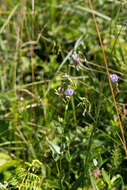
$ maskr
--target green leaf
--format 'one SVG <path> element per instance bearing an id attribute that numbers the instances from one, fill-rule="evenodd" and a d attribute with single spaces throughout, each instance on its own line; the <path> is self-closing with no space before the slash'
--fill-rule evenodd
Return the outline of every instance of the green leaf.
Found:
<path id="1" fill-rule="evenodd" d="M 102 175 L 104 179 L 104 180 L 110 187 L 111 183 L 110 177 L 104 169 L 102 169 Z"/>
<path id="2" fill-rule="evenodd" d="M 71 161 L 71 158 L 69 150 L 65 153 L 66 160 L 69 162 Z"/>
<path id="3" fill-rule="evenodd" d="M 1 152 L 0 155 L 0 166 L 12 160 L 8 154 Z"/>
<path id="4" fill-rule="evenodd" d="M 49 140 L 46 136 L 46 141 L 47 141 L 49 146 L 53 153 L 54 155 L 54 153 L 61 154 L 60 149 L 60 147 L 52 142 L 53 141 L 49 141 Z"/>
<path id="5" fill-rule="evenodd" d="M 90 178 L 92 186 L 94 190 L 99 190 L 98 186 L 97 185 L 96 181 L 92 175 L 90 175 Z"/>

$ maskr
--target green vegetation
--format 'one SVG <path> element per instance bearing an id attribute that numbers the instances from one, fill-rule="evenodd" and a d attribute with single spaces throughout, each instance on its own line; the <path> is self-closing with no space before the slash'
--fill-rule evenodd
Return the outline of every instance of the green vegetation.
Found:
<path id="1" fill-rule="evenodd" d="M 107 76 L 102 51 L 88 1 L 80 0 L 30 0 L 0 0 L 0 7 L 0 100 L 0 190 L 110 190 L 127 190 L 127 157 L 124 150 L 123 140 Z M 118 81 L 111 78 L 115 97 L 119 111 L 119 115 L 122 123 L 125 138 L 127 142 L 127 50 L 127 27 L 126 23 L 127 17 L 127 4 L 125 0 L 93 0 L 94 11 L 104 46 L 110 74 L 117 74 Z"/>

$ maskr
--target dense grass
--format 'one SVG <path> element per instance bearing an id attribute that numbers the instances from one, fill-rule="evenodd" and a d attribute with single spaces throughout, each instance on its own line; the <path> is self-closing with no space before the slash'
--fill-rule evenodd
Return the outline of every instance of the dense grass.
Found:
<path id="1" fill-rule="evenodd" d="M 127 158 L 125 154 L 119 123 L 115 108 L 106 73 L 102 51 L 88 1 L 78 0 L 77 1 L 71 0 L 35 0 L 37 1 L 19 0 L 12 1 L 6 0 L 1 0 L 0 5 L 0 70 L 0 168 L 0 190 L 6 189 L 11 190 L 93 190 L 120 190 L 127 189 L 127 181 L 126 177 L 127 169 Z M 127 73 L 127 35 L 126 16 L 127 8 L 126 1 L 94 0 L 93 3 L 94 11 L 104 46 L 110 74 L 117 74 L 118 78 L 118 83 L 112 82 L 115 98 L 119 111 L 120 117 L 124 131 L 125 139 L 127 138 Z M 74 93 L 70 96 L 65 96 L 65 90 L 69 88 L 73 89 Z M 73 55 L 77 56 L 77 61 L 73 59 Z M 69 77 L 62 77 L 66 74 Z"/>

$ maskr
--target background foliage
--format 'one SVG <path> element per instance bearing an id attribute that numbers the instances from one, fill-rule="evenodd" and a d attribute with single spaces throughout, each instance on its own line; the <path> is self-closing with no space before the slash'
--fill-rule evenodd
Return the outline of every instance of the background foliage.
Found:
<path id="1" fill-rule="evenodd" d="M 124 152 L 118 120 L 116 115 L 108 82 L 104 66 L 104 62 L 95 27 L 87 1 L 79 0 L 75 1 L 71 0 L 66 1 L 62 0 L 36 0 L 38 1 L 16 0 L 12 1 L 6 0 L 0 0 L 0 12 L 1 16 L 0 23 L 0 124 L 0 188 L 3 189 L 13 190 L 17 189 L 22 190 L 82 190 L 110 190 L 127 189 L 127 182 L 126 178 L 127 168 L 127 160 Z M 107 57 L 110 74 L 114 73 L 118 75 L 118 89 L 113 82 L 115 97 L 118 105 L 126 139 L 126 132 L 127 98 L 126 94 L 127 90 L 127 33 L 126 18 L 127 6 L 126 1 L 104 0 L 94 0 L 93 4 L 97 21 L 101 34 Z M 66 97 L 64 92 L 69 86 L 74 90 L 74 94 L 70 97 Z M 78 64 L 72 59 L 72 53 L 80 59 Z M 67 78 L 62 76 L 66 74 L 70 76 Z"/>

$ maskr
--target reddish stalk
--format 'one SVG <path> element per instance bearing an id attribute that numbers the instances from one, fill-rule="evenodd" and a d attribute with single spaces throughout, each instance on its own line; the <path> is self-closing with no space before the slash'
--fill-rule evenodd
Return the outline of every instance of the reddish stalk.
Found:
<path id="1" fill-rule="evenodd" d="M 109 84 L 112 96 L 114 105 L 117 115 L 118 119 L 121 132 L 123 143 L 124 148 L 126 157 L 127 155 L 127 148 L 125 139 L 124 134 L 124 133 L 122 125 L 120 118 L 118 107 L 116 102 L 114 93 L 112 85 L 110 78 L 109 70 L 106 56 L 104 49 L 103 43 L 102 40 L 99 29 L 98 25 L 96 21 L 96 17 L 95 16 L 93 7 L 92 2 L 91 0 L 88 0 L 90 9 L 91 9 L 92 15 L 96 28 L 96 29 L 98 36 L 99 40 L 103 55 L 105 67 L 106 68 L 106 72 L 108 79 Z"/>
<path id="2" fill-rule="evenodd" d="M 32 83 L 35 81 L 34 68 L 33 57 L 34 47 L 32 44 L 30 48 L 31 56 L 31 60 L 32 74 Z M 32 41 L 34 37 L 34 8 L 35 10 L 34 3 L 35 3 L 34 0 L 32 0 Z M 34 89 L 34 85 L 32 84 L 32 93 Z"/>

